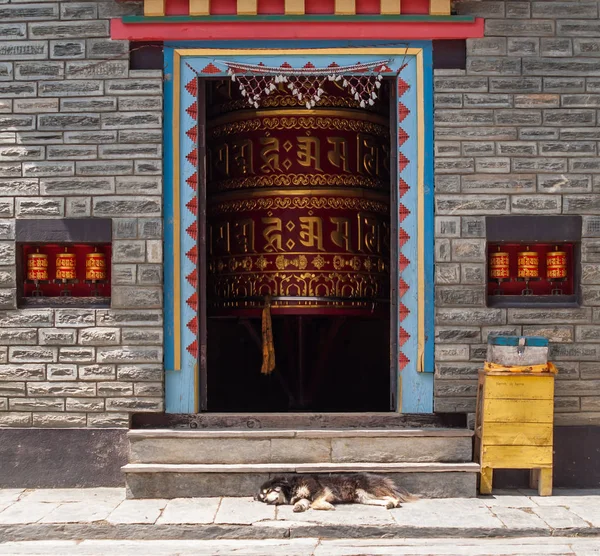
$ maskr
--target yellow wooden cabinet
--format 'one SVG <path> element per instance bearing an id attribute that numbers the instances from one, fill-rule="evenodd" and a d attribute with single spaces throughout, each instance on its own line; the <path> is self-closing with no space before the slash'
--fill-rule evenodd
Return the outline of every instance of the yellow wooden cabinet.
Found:
<path id="1" fill-rule="evenodd" d="M 479 374 L 477 405 L 476 413 L 475 456 L 481 466 L 480 494 L 488 494 L 492 493 L 493 470 L 501 468 L 512 469 L 531 469 L 530 482 L 532 488 L 537 488 L 541 496 L 552 495 L 554 384 L 554 374 L 546 373 L 491 371 L 482 370 Z"/>

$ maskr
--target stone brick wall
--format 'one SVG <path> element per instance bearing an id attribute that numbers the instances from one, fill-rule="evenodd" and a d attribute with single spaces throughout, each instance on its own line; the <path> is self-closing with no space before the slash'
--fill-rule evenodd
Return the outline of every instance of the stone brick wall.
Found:
<path id="1" fill-rule="evenodd" d="M 127 427 L 129 412 L 161 410 L 163 406 L 162 327 L 162 72 L 129 70 L 128 42 L 109 40 L 109 18 L 126 13 L 140 13 L 140 4 L 118 4 L 110 0 L 95 2 L 26 2 L 15 0 L 0 3 L 0 427 Z M 15 259 L 15 218 L 113 218 L 113 284 L 111 309 L 20 309 L 16 308 Z"/>
<path id="2" fill-rule="evenodd" d="M 474 412 L 477 374 L 485 355 L 485 343 L 489 333 L 540 334 L 551 339 L 551 359 L 560 367 L 556 388 L 556 424 L 600 424 L 600 160 L 598 156 L 600 109 L 600 25 L 598 1 L 464 1 L 455 2 L 458 13 L 485 17 L 485 38 L 467 40 L 467 70 L 439 70 L 435 72 L 436 316 L 436 351 L 435 410 L 453 412 Z M 493 309 L 485 307 L 485 216 L 507 214 L 556 215 L 583 214 L 582 269 L 583 306 L 575 309 Z"/>

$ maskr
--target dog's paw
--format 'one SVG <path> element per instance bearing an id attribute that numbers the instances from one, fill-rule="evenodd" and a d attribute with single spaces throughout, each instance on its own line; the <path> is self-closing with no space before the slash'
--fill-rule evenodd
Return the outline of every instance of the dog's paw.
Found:
<path id="1" fill-rule="evenodd" d="M 396 505 L 392 500 L 388 501 L 385 507 L 389 510 L 389 509 L 393 509 L 397 506 Z"/>
<path id="2" fill-rule="evenodd" d="M 306 500 L 299 500 L 293 507 L 293 512 L 297 513 L 306 511 L 310 506 L 310 503 Z"/>

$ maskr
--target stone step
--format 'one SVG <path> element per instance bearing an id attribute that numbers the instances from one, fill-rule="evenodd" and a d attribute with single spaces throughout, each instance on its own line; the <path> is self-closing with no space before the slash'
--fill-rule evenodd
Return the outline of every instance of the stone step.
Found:
<path id="1" fill-rule="evenodd" d="M 276 464 L 352 463 L 356 462 L 377 463 L 471 462 L 472 458 L 472 431 L 465 429 L 401 429 L 327 429 L 285 430 L 281 429 L 237 430 L 201 430 L 189 431 L 164 429 L 148 430 L 133 430 L 128 433 L 130 444 L 129 463 L 162 464 Z"/>
<path id="2" fill-rule="evenodd" d="M 255 494 L 262 483 L 279 474 L 349 473 L 360 472 L 382 473 L 395 480 L 398 485 L 416 494 L 432 498 L 461 497 L 472 497 L 476 495 L 476 480 L 480 465 L 473 463 L 328 463 L 210 464 L 150 464 L 130 463 L 122 468 L 126 478 L 128 498 L 168 498 L 224 496 L 251 496 Z"/>

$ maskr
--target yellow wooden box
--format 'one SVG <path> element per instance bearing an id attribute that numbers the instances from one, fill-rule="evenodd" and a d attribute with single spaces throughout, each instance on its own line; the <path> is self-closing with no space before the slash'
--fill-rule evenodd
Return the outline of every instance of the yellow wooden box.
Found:
<path id="1" fill-rule="evenodd" d="M 540 496 L 552 495 L 553 435 L 554 391 L 554 374 L 546 373 L 487 371 L 479 372 L 475 435 L 475 456 L 481 466 L 480 494 L 490 494 L 492 490 L 493 469 L 531 469 L 530 481 L 532 488 L 537 488 Z"/>

